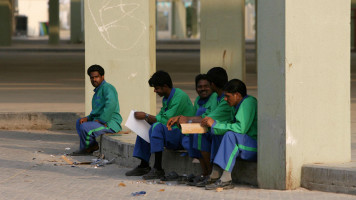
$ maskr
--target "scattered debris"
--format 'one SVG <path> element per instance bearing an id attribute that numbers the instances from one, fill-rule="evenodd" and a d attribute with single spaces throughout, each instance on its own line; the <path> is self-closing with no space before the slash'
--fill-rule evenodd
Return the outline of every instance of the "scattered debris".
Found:
<path id="1" fill-rule="evenodd" d="M 93 162 L 73 162 L 74 165 L 89 165 Z"/>
<path id="2" fill-rule="evenodd" d="M 95 165 L 96 167 L 100 167 L 108 164 L 112 164 L 114 162 L 115 158 L 113 158 L 113 159 L 109 161 L 105 159 L 92 159 L 92 161 L 91 165 Z"/>
<path id="3" fill-rule="evenodd" d="M 120 182 L 118 186 L 121 187 L 119 186 L 125 187 L 127 185 L 122 182 Z"/>
<path id="4" fill-rule="evenodd" d="M 62 155 L 61 158 L 62 159 L 68 164 L 71 165 L 75 164 L 64 155 Z"/>
<path id="5" fill-rule="evenodd" d="M 142 196 L 146 194 L 146 192 L 144 191 L 141 191 L 137 192 L 131 193 L 132 196 Z"/>
<path id="6" fill-rule="evenodd" d="M 223 188 L 219 187 L 220 188 L 216 188 L 216 192 L 222 192 L 223 190 Z"/>

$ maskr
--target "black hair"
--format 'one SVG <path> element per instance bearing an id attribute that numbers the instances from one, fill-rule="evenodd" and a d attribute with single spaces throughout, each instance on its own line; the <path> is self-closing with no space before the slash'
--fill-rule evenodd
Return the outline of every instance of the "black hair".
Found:
<path id="1" fill-rule="evenodd" d="M 237 92 L 241 94 L 242 97 L 245 97 L 247 95 L 247 91 L 246 86 L 241 80 L 237 79 L 233 79 L 231 80 L 225 85 L 224 90 L 225 92 L 232 93 L 237 93 Z"/>
<path id="2" fill-rule="evenodd" d="M 223 89 L 225 85 L 228 81 L 228 76 L 226 72 L 226 70 L 221 67 L 212 67 L 207 73 L 208 80 L 212 83 L 214 83 L 217 88 L 222 89 Z"/>
<path id="3" fill-rule="evenodd" d="M 210 82 L 209 83 L 211 82 L 209 81 L 207 75 L 205 74 L 198 74 L 195 78 L 195 85 L 197 89 L 198 83 L 200 80 L 206 80 Z"/>
<path id="4" fill-rule="evenodd" d="M 174 87 L 173 86 L 172 81 L 169 74 L 167 72 L 160 70 L 156 72 L 151 76 L 151 77 L 148 82 L 151 88 L 152 87 L 161 86 L 162 88 L 165 84 L 166 85 L 170 88 Z"/>
<path id="5" fill-rule="evenodd" d="M 88 68 L 87 73 L 90 77 L 91 72 L 98 71 L 98 73 L 102 76 L 103 76 L 105 72 L 103 68 L 99 65 L 95 64 L 96 65 L 92 65 Z"/>

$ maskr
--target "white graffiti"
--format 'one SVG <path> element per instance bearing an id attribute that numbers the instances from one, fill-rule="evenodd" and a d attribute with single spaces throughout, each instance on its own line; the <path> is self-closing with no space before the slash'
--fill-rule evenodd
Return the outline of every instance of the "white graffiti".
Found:
<path id="1" fill-rule="evenodd" d="M 135 16 L 134 12 L 140 8 L 139 0 L 88 0 L 88 8 L 91 16 L 99 32 L 108 45 L 115 49 L 120 50 L 129 50 L 133 48 L 139 41 L 147 30 L 146 24 L 136 16 Z"/>

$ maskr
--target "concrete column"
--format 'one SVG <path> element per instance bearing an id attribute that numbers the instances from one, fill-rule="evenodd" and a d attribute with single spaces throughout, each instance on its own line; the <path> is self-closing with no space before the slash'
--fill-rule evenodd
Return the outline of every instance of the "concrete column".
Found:
<path id="1" fill-rule="evenodd" d="M 54 45 L 59 43 L 59 0 L 49 0 L 49 44 L 54 44 Z"/>
<path id="2" fill-rule="evenodd" d="M 172 38 L 178 39 L 182 39 L 186 38 L 186 9 L 182 0 L 172 0 Z"/>
<path id="3" fill-rule="evenodd" d="M 71 8 L 70 6 L 71 17 L 70 36 L 71 43 L 79 43 L 83 42 L 83 38 L 82 21 L 83 14 L 82 11 L 82 1 L 80 0 L 71 0 Z"/>
<path id="4" fill-rule="evenodd" d="M 191 37 L 193 38 L 197 38 L 198 32 L 198 0 L 194 0 L 192 1 L 192 5 L 189 9 L 191 10 L 191 22 L 190 20 L 191 26 Z"/>
<path id="5" fill-rule="evenodd" d="M 116 87 L 119 97 L 120 111 L 125 123 L 129 113 L 132 109 L 144 111 L 149 113 L 156 114 L 156 96 L 152 88 L 149 87 L 148 82 L 149 78 L 156 71 L 156 57 L 155 53 L 156 49 L 155 30 L 155 0 L 147 0 L 113 1 L 109 3 L 103 1 L 91 0 L 85 0 L 85 65 L 86 69 L 93 64 L 100 64 L 105 70 L 105 79 L 110 83 Z M 86 91 L 85 100 L 86 115 L 91 111 L 91 100 L 93 93 L 93 88 L 85 71 L 85 87 Z"/>
<path id="6" fill-rule="evenodd" d="M 11 45 L 12 24 L 12 15 L 11 0 L 0 0 L 0 46 L 7 46 Z"/>
<path id="7" fill-rule="evenodd" d="M 302 164 L 315 163 L 347 162 L 351 160 L 350 121 L 350 1 L 328 0 L 270 0 L 258 2 L 258 82 L 258 121 L 258 180 L 260 188 L 287 189 L 293 189 L 300 186 Z"/>
<path id="8" fill-rule="evenodd" d="M 224 3 L 214 0 L 203 0 L 201 3 L 201 31 L 200 43 L 201 47 L 200 54 L 201 72 L 206 73 L 211 67 L 220 66 L 224 67 L 227 71 L 230 79 L 234 78 L 245 79 L 245 59 L 244 55 L 245 51 L 245 42 L 244 19 L 244 12 L 245 8 L 244 4 L 244 0 L 224 0 Z"/>

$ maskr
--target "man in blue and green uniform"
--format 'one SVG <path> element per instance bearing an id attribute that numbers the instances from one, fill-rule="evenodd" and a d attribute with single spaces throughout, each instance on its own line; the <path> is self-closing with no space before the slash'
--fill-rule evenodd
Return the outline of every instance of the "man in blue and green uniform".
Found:
<path id="1" fill-rule="evenodd" d="M 113 133 L 117 132 L 121 130 L 121 126 L 122 118 L 120 114 L 120 110 L 117 91 L 116 91 L 115 87 L 108 83 L 104 79 L 104 69 L 99 65 L 93 65 L 88 68 L 87 73 L 89 76 L 92 84 L 95 88 L 94 91 L 95 93 L 92 99 L 92 109 L 91 113 L 87 116 L 83 118 L 78 119 L 76 125 L 77 132 L 79 136 L 80 140 L 80 147 L 79 151 L 74 152 L 70 155 L 81 155 L 90 154 L 94 151 L 99 149 L 98 143 L 96 142 L 95 138 L 105 133 Z"/>
<path id="2" fill-rule="evenodd" d="M 212 111 L 216 109 L 217 105 L 217 94 L 211 90 L 211 84 L 208 80 L 207 74 L 198 74 L 195 79 L 196 91 L 198 95 L 194 103 L 194 110 L 195 116 L 201 116 L 199 117 L 205 116 L 212 112 Z M 209 174 L 210 172 L 205 163 L 200 151 L 202 150 L 202 134 L 188 134 L 184 137 L 185 143 L 184 148 L 187 149 L 190 157 L 199 159 L 201 165 L 202 171 L 202 175 L 205 176 Z"/>
<path id="3" fill-rule="evenodd" d="M 232 107 L 230 107 L 224 99 L 224 93 L 223 89 L 225 85 L 228 81 L 228 77 L 225 69 L 218 67 L 212 67 L 207 73 L 208 80 L 211 84 L 211 90 L 217 94 L 216 102 L 217 100 L 217 106 L 209 112 L 204 113 L 200 116 L 189 117 L 185 116 L 179 116 L 175 118 L 170 119 L 167 125 L 169 129 L 169 127 L 175 124 L 186 123 L 188 122 L 199 123 L 203 122 L 203 118 L 209 117 L 215 120 L 222 122 L 229 122 L 233 120 L 234 116 L 234 111 Z M 209 183 L 208 180 L 210 180 L 208 175 L 212 169 L 212 165 L 211 163 L 215 157 L 221 141 L 222 137 L 221 135 L 215 135 L 210 131 L 207 133 L 203 134 L 199 137 L 196 137 L 193 141 L 193 148 L 200 150 L 201 156 L 202 154 L 201 165 L 203 174 L 202 175 L 196 184 L 197 186 L 202 187 Z"/>
<path id="4" fill-rule="evenodd" d="M 239 157 L 244 160 L 255 161 L 257 160 L 257 101 L 255 97 L 247 95 L 245 83 L 237 79 L 232 79 L 225 87 L 225 99 L 229 105 L 233 107 L 235 111 L 234 121 L 227 123 L 220 122 L 208 117 L 204 120 L 204 124 L 209 127 L 211 127 L 211 132 L 215 135 L 224 135 L 217 153 L 214 159 L 214 168 L 212 173 L 210 176 L 211 180 L 216 180 L 216 182 L 205 187 L 206 189 L 210 190 L 215 189 L 220 187 L 226 189 L 233 188 L 231 172 L 235 164 L 236 158 Z M 222 175 L 220 177 L 221 171 L 223 171 Z"/>
<path id="5" fill-rule="evenodd" d="M 161 71 L 156 71 L 149 80 L 149 85 L 154 88 L 154 92 L 163 97 L 162 104 L 163 106 L 157 116 L 150 115 L 144 112 L 135 112 L 135 118 L 141 120 L 145 120 L 152 125 L 149 131 L 150 144 L 137 135 L 137 137 L 134 149 L 133 156 L 141 160 L 140 165 L 130 171 L 126 172 L 126 176 L 143 176 L 144 179 L 157 179 L 162 177 L 166 174 L 162 168 L 162 153 L 165 147 L 169 149 L 178 149 L 182 148 L 182 140 L 183 136 L 179 128 L 175 126 L 172 130 L 168 130 L 166 126 L 168 119 L 174 116 L 181 115 L 193 115 L 193 106 L 188 95 L 179 88 L 173 88 L 172 80 L 167 72 Z M 152 170 L 149 166 L 150 157 L 153 152 L 155 155 L 155 161 Z"/>

